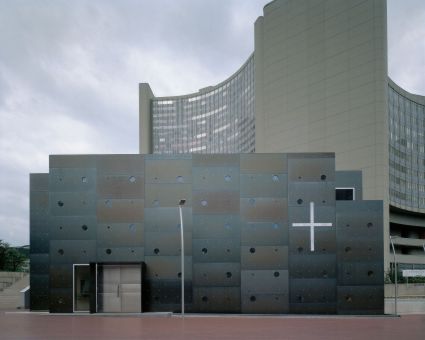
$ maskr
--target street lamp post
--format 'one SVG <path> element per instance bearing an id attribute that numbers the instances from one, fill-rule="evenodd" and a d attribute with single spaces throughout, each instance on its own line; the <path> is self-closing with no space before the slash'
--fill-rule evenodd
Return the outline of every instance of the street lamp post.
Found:
<path id="1" fill-rule="evenodd" d="M 390 242 L 393 252 L 394 260 L 395 282 L 395 304 L 394 313 L 397 317 L 397 306 L 398 292 L 398 288 L 397 267 L 396 254 L 393 239 L 398 237 L 396 236 L 391 236 L 390 234 Z"/>
<path id="2" fill-rule="evenodd" d="M 182 207 L 185 203 L 186 201 L 185 199 L 181 199 L 179 203 L 180 226 L 181 234 L 181 314 L 183 318 L 184 316 L 184 266 L 184 229 L 183 222 Z"/>

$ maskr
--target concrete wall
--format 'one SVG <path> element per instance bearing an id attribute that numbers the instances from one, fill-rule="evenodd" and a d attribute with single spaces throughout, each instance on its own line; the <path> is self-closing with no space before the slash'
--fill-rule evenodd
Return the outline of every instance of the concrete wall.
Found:
<path id="1" fill-rule="evenodd" d="M 265 6 L 264 15 L 257 20 L 255 26 L 255 48 L 256 152 L 336 152 L 336 170 L 358 169 L 363 171 L 363 199 L 384 199 L 384 238 L 388 240 L 388 208 L 389 192 L 387 94 L 387 49 L 386 0 L 355 1 L 323 0 L 308 1 L 292 0 L 276 0 Z M 386 244 L 385 254 L 389 254 L 389 248 Z"/>

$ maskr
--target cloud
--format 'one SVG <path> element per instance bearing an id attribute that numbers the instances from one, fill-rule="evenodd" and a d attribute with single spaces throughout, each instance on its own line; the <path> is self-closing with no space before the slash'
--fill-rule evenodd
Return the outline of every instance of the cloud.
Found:
<path id="1" fill-rule="evenodd" d="M 0 195 L 0 238 L 17 245 L 28 243 L 28 185 L 29 173 L 48 172 L 48 154 L 138 153 L 138 82 L 149 82 L 156 96 L 176 95 L 194 92 L 201 88 L 219 83 L 235 72 L 253 51 L 254 23 L 268 0 L 160 0 L 152 1 L 120 0 L 40 0 L 36 1 L 18 0 L 1 0 L 0 5 Z M 419 70 L 424 69 L 424 4 L 422 0 L 401 2 L 390 0 L 389 5 L 389 50 L 390 74 L 397 83 L 411 91 L 425 93 L 424 78 Z"/>

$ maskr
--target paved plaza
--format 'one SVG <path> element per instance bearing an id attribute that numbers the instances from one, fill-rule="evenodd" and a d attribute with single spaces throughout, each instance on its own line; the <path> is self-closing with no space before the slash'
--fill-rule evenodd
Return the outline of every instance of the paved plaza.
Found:
<path id="1" fill-rule="evenodd" d="M 178 315 L 136 316 L 58 315 L 23 313 L 0 312 L 0 339 L 76 339 L 80 340 L 87 339 L 203 339 L 295 339 L 299 340 L 306 339 L 374 339 L 406 339 L 411 340 L 424 339 L 425 329 L 425 315 L 412 315 L 399 317 L 381 316 L 374 317 L 318 316 L 235 316 L 201 315 L 187 316 L 183 319 Z"/>

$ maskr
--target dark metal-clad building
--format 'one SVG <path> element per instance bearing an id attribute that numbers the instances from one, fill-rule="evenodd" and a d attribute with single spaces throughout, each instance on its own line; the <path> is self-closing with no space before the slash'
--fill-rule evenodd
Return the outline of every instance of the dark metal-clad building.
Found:
<path id="1" fill-rule="evenodd" d="M 121 312 L 180 311 L 181 285 L 179 200 L 187 199 L 183 209 L 185 244 L 185 304 L 187 312 L 259 313 L 384 314 L 383 269 L 383 201 L 362 201 L 361 171 L 335 171 L 335 155 L 331 153 L 295 153 L 289 154 L 84 155 L 50 156 L 49 174 L 31 174 L 30 179 L 31 282 L 31 309 L 55 312 Z"/>

